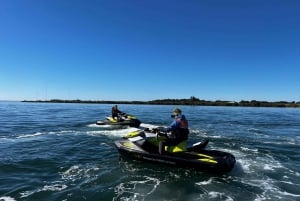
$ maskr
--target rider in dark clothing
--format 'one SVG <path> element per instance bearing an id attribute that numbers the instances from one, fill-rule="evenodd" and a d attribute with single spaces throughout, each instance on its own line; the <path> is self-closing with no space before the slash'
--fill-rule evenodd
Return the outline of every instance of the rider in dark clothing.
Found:
<path id="1" fill-rule="evenodd" d="M 181 114 L 181 110 L 179 108 L 175 108 L 173 111 L 173 113 L 172 117 L 174 117 L 174 119 L 172 123 L 167 128 L 163 129 L 160 130 L 166 132 L 171 132 L 171 134 L 166 141 L 160 141 L 159 144 L 159 153 L 162 154 L 165 150 L 165 146 L 174 146 L 178 144 L 183 141 L 188 139 L 189 130 L 188 127 L 188 122 L 184 115 Z"/>
<path id="2" fill-rule="evenodd" d="M 118 106 L 116 105 L 112 107 L 112 118 L 113 118 L 117 120 L 119 120 L 119 114 L 123 114 L 123 111 L 122 113 L 119 109 L 118 111 Z"/>

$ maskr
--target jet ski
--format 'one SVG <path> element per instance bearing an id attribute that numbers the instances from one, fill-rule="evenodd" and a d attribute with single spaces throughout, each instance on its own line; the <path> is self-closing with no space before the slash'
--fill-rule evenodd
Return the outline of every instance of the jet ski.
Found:
<path id="1" fill-rule="evenodd" d="M 176 146 L 165 146 L 165 153 L 161 155 L 158 151 L 158 147 L 159 141 L 167 138 L 166 133 L 157 132 L 155 133 L 148 129 L 144 130 L 133 131 L 129 133 L 121 139 L 115 141 L 114 143 L 118 150 L 120 154 L 127 156 L 134 159 L 176 166 L 192 168 L 205 172 L 224 173 L 231 171 L 234 166 L 236 161 L 234 156 L 231 154 L 226 152 L 215 150 L 206 150 L 205 148 L 209 141 L 206 139 L 187 147 L 187 140 L 182 142 Z"/>
<path id="2" fill-rule="evenodd" d="M 138 128 L 140 126 L 141 122 L 141 121 L 134 116 L 129 114 L 123 113 L 121 115 L 120 113 L 118 119 L 114 119 L 113 117 L 109 116 L 106 117 L 105 120 L 102 121 L 100 120 L 95 123 L 98 125 L 111 125 L 128 126 Z"/>

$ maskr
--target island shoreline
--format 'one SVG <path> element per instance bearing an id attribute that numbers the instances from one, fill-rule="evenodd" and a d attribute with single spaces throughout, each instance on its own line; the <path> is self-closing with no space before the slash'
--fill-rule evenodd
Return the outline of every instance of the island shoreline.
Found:
<path id="1" fill-rule="evenodd" d="M 149 101 L 116 101 L 94 100 L 78 100 L 80 99 L 72 100 L 53 99 L 49 100 L 24 100 L 20 102 L 43 103 L 74 103 L 97 104 L 130 104 L 153 105 L 180 105 L 203 106 L 225 106 L 246 107 L 283 107 L 296 108 L 300 107 L 300 101 L 296 102 L 294 101 L 290 102 L 286 101 L 279 101 L 275 102 L 261 101 L 254 100 L 248 101 L 242 100 L 238 102 L 234 101 L 225 101 L 219 100 L 213 101 L 205 100 L 201 100 L 197 98 L 193 97 L 192 97 L 188 99 L 161 99 Z"/>

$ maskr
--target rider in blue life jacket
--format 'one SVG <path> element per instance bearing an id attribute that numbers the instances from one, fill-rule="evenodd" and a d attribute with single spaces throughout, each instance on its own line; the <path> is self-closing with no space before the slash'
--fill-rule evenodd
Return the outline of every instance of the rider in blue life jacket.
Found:
<path id="1" fill-rule="evenodd" d="M 188 122 L 185 116 L 184 116 L 179 108 L 175 108 L 173 111 L 173 115 L 170 117 L 174 117 L 174 119 L 172 123 L 166 128 L 160 129 L 160 131 L 167 132 L 171 132 L 171 134 L 166 141 L 160 141 L 159 144 L 159 153 L 162 155 L 165 149 L 165 146 L 174 146 L 178 144 L 183 141 L 188 139 L 189 130 L 188 127 Z"/>

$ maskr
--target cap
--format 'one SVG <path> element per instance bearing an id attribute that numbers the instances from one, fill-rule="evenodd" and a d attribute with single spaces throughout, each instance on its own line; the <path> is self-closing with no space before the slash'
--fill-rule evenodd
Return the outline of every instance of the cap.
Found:
<path id="1" fill-rule="evenodd" d="M 179 108 L 176 108 L 173 110 L 173 114 L 177 115 L 181 114 L 181 110 Z"/>

